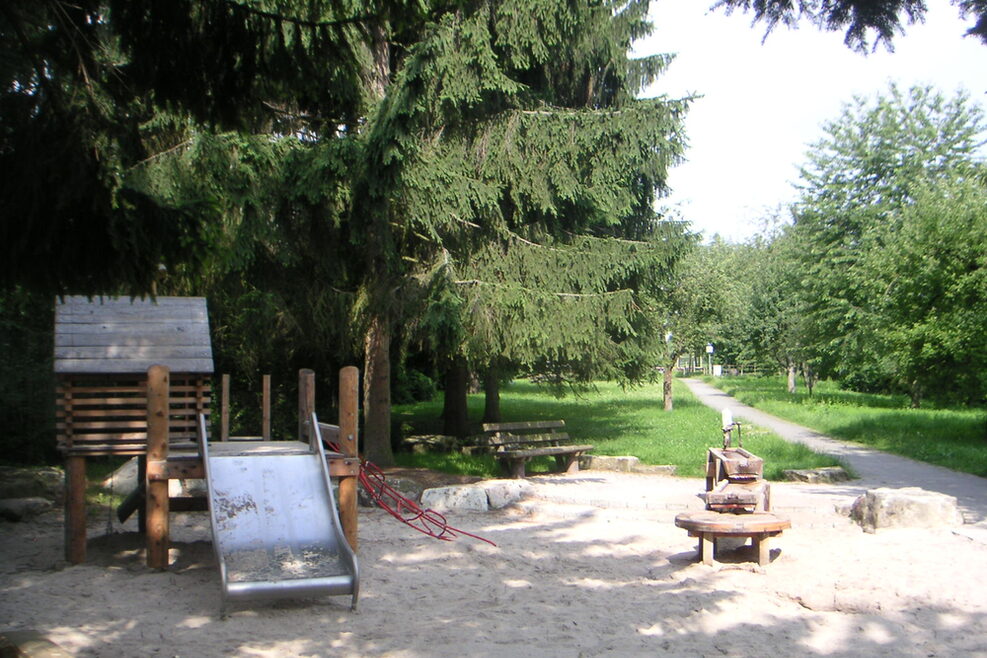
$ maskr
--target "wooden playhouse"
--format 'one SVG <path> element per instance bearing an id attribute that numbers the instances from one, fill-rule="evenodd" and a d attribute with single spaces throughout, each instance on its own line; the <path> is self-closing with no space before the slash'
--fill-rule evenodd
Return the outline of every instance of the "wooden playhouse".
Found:
<path id="1" fill-rule="evenodd" d="M 139 456 L 140 462 L 139 482 L 144 480 L 148 445 L 148 368 L 158 364 L 170 368 L 170 383 L 167 426 L 169 447 L 178 452 L 196 450 L 196 418 L 199 413 L 209 414 L 213 365 L 206 300 L 200 297 L 159 297 L 155 299 L 93 298 L 70 296 L 55 303 L 54 368 L 57 379 L 57 443 L 66 460 L 66 559 L 74 564 L 86 560 L 86 458 L 107 455 Z"/>

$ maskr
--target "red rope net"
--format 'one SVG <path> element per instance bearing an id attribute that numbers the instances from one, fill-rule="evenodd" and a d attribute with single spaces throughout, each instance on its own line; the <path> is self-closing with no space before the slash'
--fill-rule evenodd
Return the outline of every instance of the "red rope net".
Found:
<path id="1" fill-rule="evenodd" d="M 358 480 L 376 504 L 395 518 L 418 531 L 431 537 L 449 542 L 461 536 L 469 537 L 496 546 L 495 542 L 450 526 L 443 515 L 431 509 L 423 509 L 386 482 L 384 473 L 374 464 L 362 459 Z M 341 452 L 339 447 L 327 441 L 326 445 L 335 452 Z"/>

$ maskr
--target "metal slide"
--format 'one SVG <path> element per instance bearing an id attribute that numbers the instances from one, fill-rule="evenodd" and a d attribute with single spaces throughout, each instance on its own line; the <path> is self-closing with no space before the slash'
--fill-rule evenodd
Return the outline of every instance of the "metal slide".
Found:
<path id="1" fill-rule="evenodd" d="M 356 558 L 342 531 L 317 423 L 313 416 L 312 440 L 308 444 L 291 441 L 266 442 L 250 441 L 207 442 L 204 416 L 199 418 L 200 448 L 205 470 L 214 546 L 222 579 L 222 616 L 226 615 L 228 602 L 351 594 L 354 611 L 358 600 L 359 574 Z"/>

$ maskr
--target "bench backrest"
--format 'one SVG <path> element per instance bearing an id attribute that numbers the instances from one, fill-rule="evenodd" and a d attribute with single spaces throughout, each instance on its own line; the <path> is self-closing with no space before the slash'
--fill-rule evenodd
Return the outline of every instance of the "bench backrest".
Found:
<path id="1" fill-rule="evenodd" d="M 517 422 L 505 423 L 489 423 L 482 425 L 489 444 L 495 447 L 501 447 L 509 445 L 530 444 L 556 445 L 569 439 L 568 433 L 557 431 L 565 428 L 565 423 L 561 420 L 546 421 Z"/>

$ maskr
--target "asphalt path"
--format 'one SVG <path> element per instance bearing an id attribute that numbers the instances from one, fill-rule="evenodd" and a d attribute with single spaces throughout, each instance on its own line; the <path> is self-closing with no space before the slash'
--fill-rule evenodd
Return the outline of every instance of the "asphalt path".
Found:
<path id="1" fill-rule="evenodd" d="M 860 478 L 845 484 L 846 494 L 881 487 L 903 488 L 912 487 L 944 493 L 956 498 L 967 523 L 987 526 L 987 479 L 887 453 L 865 446 L 829 437 L 802 426 L 781 419 L 742 403 L 716 388 L 694 378 L 682 380 L 702 403 L 719 411 L 729 407 L 735 419 L 770 430 L 786 441 L 803 444 L 816 452 L 833 455 L 854 470 Z"/>

